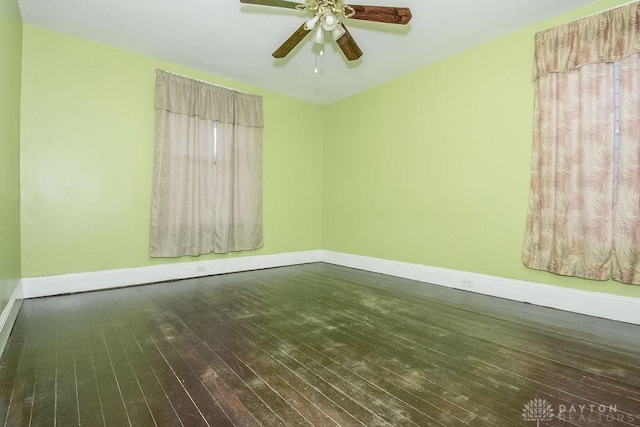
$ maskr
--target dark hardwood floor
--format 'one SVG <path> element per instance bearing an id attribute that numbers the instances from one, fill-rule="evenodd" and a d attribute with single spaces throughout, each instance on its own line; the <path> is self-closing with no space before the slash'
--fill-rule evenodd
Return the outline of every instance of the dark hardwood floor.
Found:
<path id="1" fill-rule="evenodd" d="M 33 425 L 248 426 L 310 425 L 319 426 L 426 426 L 430 425 L 521 426 L 640 426 L 640 327 L 557 311 L 325 264 L 297 266 L 25 301 L 3 355 L 0 370 L 0 420 L 11 426 Z"/>

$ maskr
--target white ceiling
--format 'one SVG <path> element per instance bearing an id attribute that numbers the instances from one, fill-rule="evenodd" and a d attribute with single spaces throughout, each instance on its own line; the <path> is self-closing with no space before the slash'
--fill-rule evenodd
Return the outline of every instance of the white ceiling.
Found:
<path id="1" fill-rule="evenodd" d="M 359 60 L 349 63 L 332 41 L 325 42 L 325 55 L 318 58 L 319 74 L 314 74 L 316 55 L 310 35 L 287 58 L 276 60 L 270 54 L 310 16 L 296 10 L 243 4 L 236 0 L 19 0 L 24 22 L 167 60 L 268 89 L 316 104 L 327 104 L 359 92 L 470 47 L 536 22 L 588 3 L 593 0 L 353 0 L 353 4 L 410 7 L 413 20 L 406 26 L 346 20 L 346 25 L 365 54 Z"/>

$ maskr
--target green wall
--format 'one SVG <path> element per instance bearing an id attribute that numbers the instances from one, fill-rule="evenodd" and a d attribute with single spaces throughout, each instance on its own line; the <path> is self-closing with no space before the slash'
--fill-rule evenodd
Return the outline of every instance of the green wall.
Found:
<path id="1" fill-rule="evenodd" d="M 533 85 L 531 81 L 535 32 L 609 8 L 625 1 L 599 1 L 582 8 L 455 55 L 368 91 L 324 108 L 324 132 L 323 249 L 583 289 L 640 297 L 640 287 L 562 277 L 525 268 L 520 258 L 529 192 L 533 107 Z"/>
<path id="2" fill-rule="evenodd" d="M 153 152 L 155 68 L 160 68 L 241 90 L 261 94 L 264 102 L 264 248 L 240 255 L 254 255 L 319 249 L 321 241 L 322 137 L 319 107 L 192 69 L 25 24 L 24 33 L 22 96 L 22 277 L 144 266 L 192 259 L 149 259 L 148 244 Z M 223 256 L 208 255 L 197 259 L 219 258 Z"/>
<path id="3" fill-rule="evenodd" d="M 21 277 L 20 262 L 20 157 L 20 97 L 22 38 L 22 22 L 17 0 L 0 0 L 0 312 L 5 306 Z"/>

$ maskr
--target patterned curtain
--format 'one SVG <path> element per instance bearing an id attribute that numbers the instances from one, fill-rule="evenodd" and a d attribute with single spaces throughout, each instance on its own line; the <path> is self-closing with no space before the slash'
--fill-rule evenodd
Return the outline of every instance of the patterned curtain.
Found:
<path id="1" fill-rule="evenodd" d="M 531 188 L 523 257 L 526 266 L 559 274 L 602 280 L 610 278 L 610 266 L 612 233 L 614 121 L 614 98 L 608 94 L 614 83 L 613 64 L 590 64 L 568 73 L 550 73 L 535 81 L 535 114 Z"/>
<path id="2" fill-rule="evenodd" d="M 627 283 L 640 284 L 640 99 L 639 95 L 640 3 L 634 3 L 537 34 L 534 67 L 535 102 L 531 187 L 523 253 L 523 261 L 526 266 L 559 274 L 599 280 L 613 279 Z M 614 61 L 620 61 L 620 130 L 619 169 L 615 172 L 615 92 Z"/>
<path id="3" fill-rule="evenodd" d="M 150 243 L 151 257 L 172 257 L 257 249 L 263 245 L 262 220 L 262 97 L 238 92 L 181 76 L 158 70 L 156 74 L 155 108 L 156 114 L 155 148 Z"/>

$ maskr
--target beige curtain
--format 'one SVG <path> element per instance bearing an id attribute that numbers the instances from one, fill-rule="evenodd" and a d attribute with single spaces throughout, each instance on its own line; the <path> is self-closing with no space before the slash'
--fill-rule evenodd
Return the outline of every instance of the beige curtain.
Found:
<path id="1" fill-rule="evenodd" d="M 614 219 L 613 266 L 612 279 L 627 283 L 640 284 L 640 54 L 634 54 L 620 62 L 620 144 L 617 200 Z"/>
<path id="2" fill-rule="evenodd" d="M 628 283 L 639 283 L 640 275 L 640 158 L 640 100 L 638 96 L 638 52 L 640 48 L 640 3 L 634 3 L 537 34 L 534 67 L 535 109 L 531 187 L 523 253 L 523 261 L 526 266 L 560 274 L 600 280 L 613 279 Z M 621 61 L 621 79 L 619 172 L 615 175 L 614 61 Z"/>
<path id="3" fill-rule="evenodd" d="M 155 102 L 156 120 L 153 195 L 151 218 L 150 253 L 152 257 L 172 257 L 257 249 L 263 245 L 262 219 L 262 99 L 258 96 L 242 93 L 159 70 L 156 73 L 156 91 Z"/>

